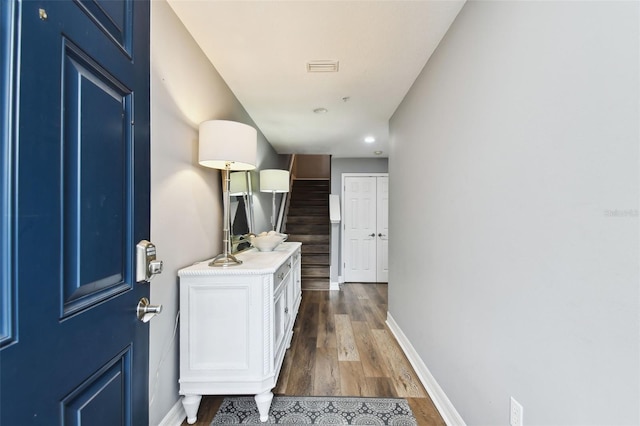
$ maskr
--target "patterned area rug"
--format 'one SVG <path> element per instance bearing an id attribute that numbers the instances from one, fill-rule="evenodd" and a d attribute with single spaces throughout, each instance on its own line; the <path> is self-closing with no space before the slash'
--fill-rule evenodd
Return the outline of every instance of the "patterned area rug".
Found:
<path id="1" fill-rule="evenodd" d="M 233 397 L 225 398 L 218 412 L 214 418 L 212 424 L 244 424 L 267 425 L 279 424 L 300 425 L 312 424 L 335 425 L 383 425 L 418 426 L 406 399 L 397 398 L 328 397 L 299 397 L 275 396 L 271 405 L 268 422 L 260 422 L 259 415 L 255 401 L 253 397 Z"/>

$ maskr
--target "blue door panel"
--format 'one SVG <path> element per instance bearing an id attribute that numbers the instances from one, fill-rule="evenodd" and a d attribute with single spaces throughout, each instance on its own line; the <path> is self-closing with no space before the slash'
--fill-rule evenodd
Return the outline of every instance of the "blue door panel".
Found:
<path id="1" fill-rule="evenodd" d="M 63 159 L 61 172 L 64 177 L 63 205 L 65 222 L 63 228 L 64 283 L 63 316 L 75 313 L 130 287 L 131 280 L 125 280 L 127 269 L 128 242 L 131 238 L 127 231 L 127 221 L 132 217 L 131 192 L 127 185 L 130 180 L 128 160 L 132 145 L 130 126 L 132 118 L 131 103 L 131 92 L 85 53 L 66 40 L 63 76 L 63 137 L 62 141 Z"/>
<path id="2" fill-rule="evenodd" d="M 131 410 L 129 394 L 131 387 L 131 352 L 129 347 L 124 353 L 120 354 L 103 367 L 64 398 L 61 405 L 63 425 L 68 426 L 108 426 L 125 424 L 125 420 Z"/>
<path id="3" fill-rule="evenodd" d="M 109 37 L 131 57 L 132 23 L 132 5 L 130 1 L 107 0 L 98 1 L 96 0 L 75 0 L 78 4 L 85 12 L 104 32 Z"/>

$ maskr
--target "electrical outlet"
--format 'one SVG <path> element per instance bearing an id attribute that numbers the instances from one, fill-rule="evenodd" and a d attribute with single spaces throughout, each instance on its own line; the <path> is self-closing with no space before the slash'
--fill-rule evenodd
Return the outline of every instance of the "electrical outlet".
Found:
<path id="1" fill-rule="evenodd" d="M 510 426 L 523 426 L 523 408 L 521 404 L 516 401 L 512 396 L 510 399 Z"/>

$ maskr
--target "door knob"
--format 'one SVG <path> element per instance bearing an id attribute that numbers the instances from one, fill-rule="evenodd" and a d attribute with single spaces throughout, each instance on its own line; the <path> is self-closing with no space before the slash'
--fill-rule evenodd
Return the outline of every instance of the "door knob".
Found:
<path id="1" fill-rule="evenodd" d="M 162 305 L 151 305 L 149 301 L 146 297 L 140 299 L 136 309 L 137 317 L 141 322 L 147 322 L 156 315 L 161 313 L 162 309 Z"/>
<path id="2" fill-rule="evenodd" d="M 375 233 L 373 233 L 368 236 L 372 237 L 375 237 Z"/>

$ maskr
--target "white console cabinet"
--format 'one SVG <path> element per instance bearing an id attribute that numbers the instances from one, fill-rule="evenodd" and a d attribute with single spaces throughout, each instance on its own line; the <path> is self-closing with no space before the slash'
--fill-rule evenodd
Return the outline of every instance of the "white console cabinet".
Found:
<path id="1" fill-rule="evenodd" d="M 293 325 L 301 300 L 300 269 L 301 243 L 281 243 L 273 252 L 260 252 L 253 248 L 236 256 L 244 262 L 237 266 L 224 268 L 208 266 L 208 261 L 179 270 L 180 284 L 180 390 L 189 425 L 195 423 L 202 395 L 254 394 L 262 422 L 266 421 L 273 396 L 271 390 L 275 387 L 286 350 L 289 346 L 293 332 Z"/>

